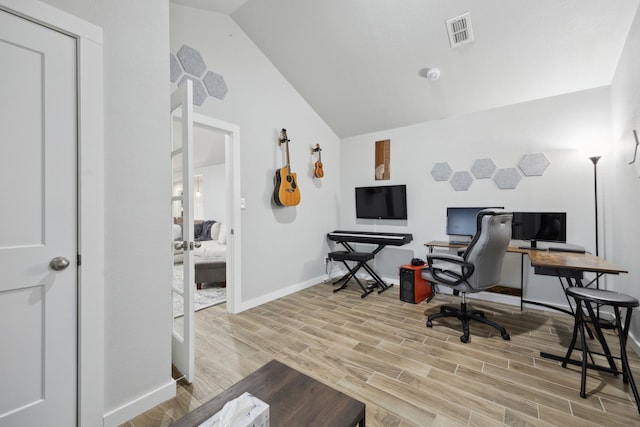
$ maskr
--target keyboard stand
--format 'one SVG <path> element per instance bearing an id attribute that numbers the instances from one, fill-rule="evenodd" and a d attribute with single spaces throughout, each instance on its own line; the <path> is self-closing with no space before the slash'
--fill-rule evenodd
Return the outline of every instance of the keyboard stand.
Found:
<path id="1" fill-rule="evenodd" d="M 346 268 L 348 272 L 339 279 L 333 282 L 334 285 L 343 282 L 343 285 L 333 291 L 334 293 L 347 287 L 348 282 L 352 277 L 358 284 L 364 293 L 360 294 L 362 298 L 366 297 L 369 293 L 373 292 L 375 286 L 365 287 L 356 275 L 357 271 L 365 265 L 367 261 L 373 259 L 373 254 L 361 252 L 337 251 L 328 254 L 330 260 L 342 262 Z M 351 267 L 350 268 L 346 261 L 358 262 L 355 266 Z"/>
<path id="2" fill-rule="evenodd" d="M 333 290 L 336 292 L 345 288 L 350 278 L 354 278 L 363 291 L 362 298 L 366 297 L 370 293 L 377 288 L 378 295 L 394 285 L 392 284 L 386 284 L 383 279 L 366 263 L 374 258 L 376 254 L 382 250 L 386 245 L 381 244 L 377 246 L 375 250 L 371 252 L 356 252 L 348 242 L 339 242 L 345 247 L 346 251 L 340 251 L 330 252 L 328 255 L 331 260 L 341 261 L 349 271 L 339 279 L 333 283 L 336 284 L 344 280 L 344 282 L 340 288 Z M 363 267 L 373 279 L 375 283 L 366 287 L 361 282 L 355 275 Z M 352 261 L 357 263 L 354 267 L 350 268 L 345 261 Z"/>

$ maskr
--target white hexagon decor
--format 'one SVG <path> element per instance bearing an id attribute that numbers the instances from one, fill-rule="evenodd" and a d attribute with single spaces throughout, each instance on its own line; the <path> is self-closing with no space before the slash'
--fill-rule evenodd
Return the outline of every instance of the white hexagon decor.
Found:
<path id="1" fill-rule="evenodd" d="M 170 54 L 170 82 L 175 83 L 178 79 L 182 73 L 182 69 L 177 58 L 174 54 Z"/>
<path id="2" fill-rule="evenodd" d="M 176 54 L 170 54 L 170 82 L 175 83 L 182 76 L 178 83 L 179 87 L 186 79 L 190 79 L 193 83 L 193 101 L 194 105 L 201 106 L 209 95 L 222 100 L 226 96 L 228 89 L 223 76 L 210 70 L 208 70 L 200 52 L 188 46 L 183 45 Z"/>
<path id="3" fill-rule="evenodd" d="M 431 175 L 432 175 L 435 181 L 446 181 L 450 178 L 453 171 L 449 164 L 445 162 L 435 163 L 431 171 Z"/>
<path id="4" fill-rule="evenodd" d="M 482 179 L 491 178 L 497 167 L 491 158 L 485 158 L 483 159 L 479 159 L 475 161 L 473 167 L 472 165 L 471 171 L 476 179 Z"/>
<path id="5" fill-rule="evenodd" d="M 550 165 L 551 163 L 544 153 L 537 153 L 533 154 L 528 154 L 524 156 L 519 163 L 518 166 L 525 176 L 541 176 Z"/>
<path id="6" fill-rule="evenodd" d="M 203 104 L 207 97 L 207 93 L 203 84 L 200 79 L 196 79 L 190 76 L 186 75 L 178 82 L 178 86 L 181 86 L 187 79 L 193 81 L 193 104 L 199 106 Z"/>
<path id="7" fill-rule="evenodd" d="M 500 168 L 497 172 L 493 179 L 497 186 L 501 189 L 515 189 L 519 183 L 522 177 L 516 168 Z"/>
<path id="8" fill-rule="evenodd" d="M 203 82 L 206 88 L 209 95 L 215 97 L 219 99 L 223 99 L 228 91 L 224 77 L 212 71 L 208 71 L 203 78 Z"/>
<path id="9" fill-rule="evenodd" d="M 184 45 L 177 51 L 177 56 L 184 70 L 188 73 L 193 75 L 197 77 L 201 77 L 204 73 L 206 69 L 206 66 L 200 52 L 188 46 Z"/>
<path id="10" fill-rule="evenodd" d="M 458 171 L 453 174 L 450 180 L 451 186 L 457 191 L 467 191 L 473 182 L 473 178 L 469 172 L 465 171 Z"/>

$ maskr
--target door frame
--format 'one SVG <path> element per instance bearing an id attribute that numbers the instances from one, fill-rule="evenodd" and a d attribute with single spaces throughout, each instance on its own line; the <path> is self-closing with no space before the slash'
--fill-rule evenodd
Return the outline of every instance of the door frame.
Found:
<path id="1" fill-rule="evenodd" d="M 241 279 L 241 216 L 240 212 L 242 204 L 240 178 L 240 131 L 239 126 L 198 113 L 193 113 L 193 123 L 219 131 L 225 135 L 225 178 L 226 184 L 225 197 L 226 211 L 225 218 L 227 233 L 227 260 L 226 264 L 227 278 L 227 298 L 226 307 L 228 312 L 235 314 L 240 311 Z"/>
<path id="2" fill-rule="evenodd" d="M 77 160 L 78 238 L 77 247 L 82 260 L 78 268 L 77 335 L 78 339 L 77 422 L 78 426 L 102 425 L 104 416 L 104 257 L 104 182 L 103 57 L 103 32 L 101 28 L 37 0 L 0 0 L 0 9 L 73 37 L 77 42 Z"/>

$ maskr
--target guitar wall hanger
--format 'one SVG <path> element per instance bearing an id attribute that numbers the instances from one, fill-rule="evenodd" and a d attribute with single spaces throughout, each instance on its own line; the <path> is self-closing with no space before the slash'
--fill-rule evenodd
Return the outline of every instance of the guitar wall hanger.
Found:
<path id="1" fill-rule="evenodd" d="M 632 161 L 628 163 L 630 165 L 635 163 L 637 155 L 638 147 L 640 144 L 636 130 L 637 129 L 633 129 L 633 133 L 635 141 L 635 147 L 633 159 Z"/>

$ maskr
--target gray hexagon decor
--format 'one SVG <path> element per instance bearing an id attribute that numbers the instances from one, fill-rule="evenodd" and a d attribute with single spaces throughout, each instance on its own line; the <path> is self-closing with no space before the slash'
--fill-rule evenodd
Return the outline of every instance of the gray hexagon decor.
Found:
<path id="1" fill-rule="evenodd" d="M 198 106 L 202 105 L 209 95 L 222 100 L 226 96 L 228 89 L 223 76 L 210 70 L 208 70 L 200 52 L 184 44 L 178 51 L 176 55 L 170 53 L 170 82 L 175 83 L 185 71 L 186 73 L 178 83 L 180 86 L 188 77 L 193 83 L 193 103 Z"/>
<path id="2" fill-rule="evenodd" d="M 178 79 L 182 73 L 182 69 L 179 63 L 177 58 L 174 54 L 170 54 L 170 82 L 175 83 Z"/>
<path id="3" fill-rule="evenodd" d="M 497 172 L 493 179 L 497 186 L 501 189 L 515 189 L 519 183 L 522 177 L 516 168 L 500 168 Z"/>
<path id="4" fill-rule="evenodd" d="M 204 73 L 206 69 L 206 66 L 200 52 L 188 46 L 184 45 L 177 51 L 177 56 L 184 70 L 188 73 L 193 75 L 197 77 L 201 77 Z"/>
<path id="5" fill-rule="evenodd" d="M 548 158 L 542 153 L 536 153 L 534 154 L 528 154 L 524 156 L 521 160 L 518 165 L 520 169 L 524 174 L 526 176 L 541 176 L 550 165 L 551 164 Z"/>
<path id="6" fill-rule="evenodd" d="M 458 171 L 453 174 L 450 180 L 451 186 L 457 191 L 467 191 L 473 182 L 473 178 L 469 172 L 465 171 Z"/>
<path id="7" fill-rule="evenodd" d="M 471 171 L 476 179 L 482 179 L 491 178 L 497 167 L 491 158 L 485 158 L 483 159 L 479 159 L 475 161 Z"/>
<path id="8" fill-rule="evenodd" d="M 215 97 L 219 99 L 223 99 L 228 91 L 224 77 L 214 72 L 209 70 L 203 78 L 203 82 L 206 88 L 209 95 Z"/>
<path id="9" fill-rule="evenodd" d="M 193 105 L 201 106 L 207 97 L 207 93 L 203 84 L 200 79 L 196 79 L 190 76 L 186 75 L 178 82 L 178 86 L 181 86 L 187 79 L 193 81 Z"/>
<path id="10" fill-rule="evenodd" d="M 446 181 L 450 178 L 453 171 L 449 164 L 445 162 L 435 163 L 431 171 L 431 175 L 432 175 L 435 181 Z"/>

